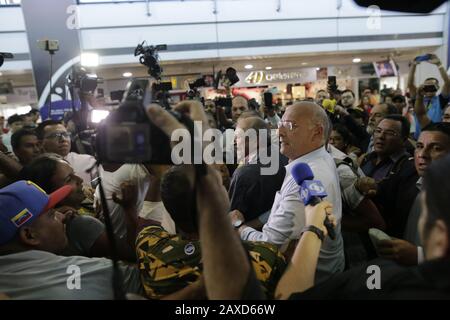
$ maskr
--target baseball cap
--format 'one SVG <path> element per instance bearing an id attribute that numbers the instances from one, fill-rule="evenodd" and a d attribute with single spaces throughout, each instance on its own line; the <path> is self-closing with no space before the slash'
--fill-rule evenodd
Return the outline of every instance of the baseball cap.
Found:
<path id="1" fill-rule="evenodd" d="M 0 245 L 4 244 L 13 239 L 19 229 L 23 226 L 28 225 L 39 217 L 39 215 L 49 210 L 69 195 L 72 191 L 73 187 L 68 185 L 61 187 L 49 195 L 37 185 L 30 181 L 21 180 L 11 184 L 4 188 L 0 189 Z"/>

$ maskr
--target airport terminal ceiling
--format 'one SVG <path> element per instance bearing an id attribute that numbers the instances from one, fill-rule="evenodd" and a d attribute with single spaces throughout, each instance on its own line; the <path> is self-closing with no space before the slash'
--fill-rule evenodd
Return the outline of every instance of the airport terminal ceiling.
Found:
<path id="1" fill-rule="evenodd" d="M 351 65 L 353 58 L 357 57 L 361 59 L 360 65 L 367 64 L 388 58 L 392 58 L 397 62 L 411 61 L 416 56 L 423 53 L 436 51 L 436 47 L 424 47 L 419 49 L 383 50 L 357 51 L 337 54 L 331 53 L 320 53 L 296 55 L 287 55 L 255 56 L 215 59 L 188 60 L 182 61 L 161 61 L 164 71 L 164 76 L 174 76 L 200 74 L 212 74 L 213 70 L 217 71 L 231 66 L 239 72 L 245 70 L 244 66 L 248 64 L 253 64 L 253 70 L 263 70 L 267 67 L 271 67 L 274 70 L 284 70 L 317 67 L 324 67 L 344 65 Z M 123 79 L 123 72 L 131 72 L 133 77 L 146 76 L 146 68 L 137 62 L 134 64 L 119 64 L 101 65 L 96 68 L 97 75 L 107 80 Z M 33 85 L 33 78 L 31 70 L 13 70 L 9 71 L 2 71 L 0 77 L 0 81 L 11 81 L 16 86 L 24 86 Z"/>

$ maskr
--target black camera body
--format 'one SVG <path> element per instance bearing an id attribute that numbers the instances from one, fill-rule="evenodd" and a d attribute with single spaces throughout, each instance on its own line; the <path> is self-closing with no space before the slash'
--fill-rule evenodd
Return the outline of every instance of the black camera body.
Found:
<path id="1" fill-rule="evenodd" d="M 159 128 L 150 121 L 144 108 L 154 101 L 154 92 L 155 83 L 152 84 L 151 80 L 147 78 L 138 78 L 133 80 L 129 83 L 122 103 L 119 108 L 111 112 L 105 120 L 101 122 L 97 128 L 97 132 L 95 141 L 97 157 L 101 163 L 139 163 L 162 164 L 172 164 L 171 155 L 171 146 L 169 137 Z M 175 118 L 186 126 L 193 136 L 193 122 L 187 117 L 177 112 L 169 111 Z"/>
<path id="2" fill-rule="evenodd" d="M 163 70 L 159 63 L 159 57 L 157 52 L 163 50 L 167 50 L 167 45 L 163 45 L 151 46 L 146 45 L 146 40 L 136 47 L 134 54 L 136 56 L 140 56 L 139 59 L 140 63 L 148 68 L 148 74 L 157 80 L 160 80 L 160 76 Z"/>
<path id="3" fill-rule="evenodd" d="M 434 84 L 430 85 L 425 85 L 423 88 L 424 92 L 429 93 L 437 92 L 438 89 L 437 88 Z"/>
<path id="4" fill-rule="evenodd" d="M 328 90 L 332 93 L 336 93 L 337 91 L 337 87 L 336 76 L 328 76 L 328 80 L 327 84 L 328 86 Z"/>
<path id="5" fill-rule="evenodd" d="M 227 86 L 231 86 L 238 82 L 240 80 L 235 69 L 231 67 L 229 67 L 223 75 L 221 70 L 218 72 L 214 78 L 214 87 L 217 91 L 221 81 L 223 83 L 222 84 Z"/>
<path id="6" fill-rule="evenodd" d="M 84 68 L 80 66 L 75 66 L 72 70 L 72 72 L 69 77 L 69 84 L 75 88 L 79 89 L 81 93 L 90 93 L 94 92 L 97 87 L 98 83 L 100 83 L 100 79 L 95 75 L 90 73 Z"/>

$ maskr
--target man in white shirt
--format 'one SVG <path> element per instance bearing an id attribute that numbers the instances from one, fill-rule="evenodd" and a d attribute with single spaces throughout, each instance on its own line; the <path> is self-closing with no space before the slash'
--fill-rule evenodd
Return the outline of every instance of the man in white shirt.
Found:
<path id="1" fill-rule="evenodd" d="M 127 229 L 125 216 L 126 214 L 122 206 L 117 203 L 113 200 L 113 194 L 121 195 L 121 183 L 128 181 L 137 187 L 136 212 L 141 218 L 154 220 L 160 222 L 163 228 L 171 234 L 175 233 L 175 227 L 172 219 L 165 209 L 161 202 L 154 202 L 146 201 L 151 181 L 149 172 L 145 166 L 141 164 L 134 164 L 112 165 L 105 164 L 100 169 L 99 175 L 101 179 L 114 231 L 116 235 L 119 239 L 126 239 Z M 99 206 L 101 202 L 100 199 L 99 187 L 97 187 L 95 193 L 95 206 Z"/>
<path id="2" fill-rule="evenodd" d="M 10 116 L 7 121 L 10 129 L 8 133 L 4 134 L 1 136 L 3 144 L 8 150 L 10 152 L 12 152 L 11 138 L 13 133 L 14 133 L 21 129 L 23 125 L 23 117 L 19 115 L 15 114 L 11 116 Z"/>
<path id="3" fill-rule="evenodd" d="M 329 123 L 325 111 L 315 103 L 309 102 L 300 102 L 287 108 L 279 125 L 279 134 L 281 145 L 281 153 L 289 158 L 289 163 L 286 167 L 286 176 L 280 191 L 276 194 L 274 203 L 268 220 L 261 232 L 242 224 L 243 218 L 239 211 L 232 211 L 231 216 L 233 223 L 243 240 L 270 242 L 280 247 L 282 251 L 286 251 L 290 241 L 300 239 L 302 230 L 305 226 L 305 208 L 299 197 L 299 187 L 292 176 L 291 171 L 294 165 L 298 163 L 308 163 L 316 179 L 321 181 L 325 188 L 328 195 L 325 199 L 333 204 L 333 213 L 336 218 L 336 240 L 327 238 L 324 242 L 320 252 L 316 275 L 316 281 L 320 282 L 327 279 L 334 273 L 344 271 L 344 256 L 340 222 L 342 213 L 341 195 L 335 163 L 324 147 L 326 134 Z"/>
<path id="4" fill-rule="evenodd" d="M 74 152 L 70 152 L 71 148 L 71 143 L 70 134 L 61 122 L 52 120 L 46 120 L 40 124 L 36 130 L 36 132 L 40 141 L 44 152 L 58 154 L 68 161 L 77 176 L 81 177 L 84 185 L 91 186 L 91 176 L 88 170 L 92 168 L 96 162 L 96 160 L 93 156 L 86 154 L 79 154 Z"/>

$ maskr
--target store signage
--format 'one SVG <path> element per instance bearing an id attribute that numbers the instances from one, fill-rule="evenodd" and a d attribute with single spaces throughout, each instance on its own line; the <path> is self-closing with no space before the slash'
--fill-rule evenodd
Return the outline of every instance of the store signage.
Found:
<path id="1" fill-rule="evenodd" d="M 241 80 L 236 86 L 260 85 L 264 85 L 274 83 L 291 83 L 310 82 L 316 80 L 316 72 L 315 68 L 304 68 L 297 70 L 268 71 L 253 71 L 246 73 L 238 73 L 238 75 Z"/>
<path id="2" fill-rule="evenodd" d="M 301 72 L 271 72 L 272 73 L 261 71 L 256 71 L 252 72 L 245 78 L 245 82 L 249 84 L 258 84 L 270 82 L 277 82 L 289 80 L 297 80 L 301 79 L 305 74 Z"/>

